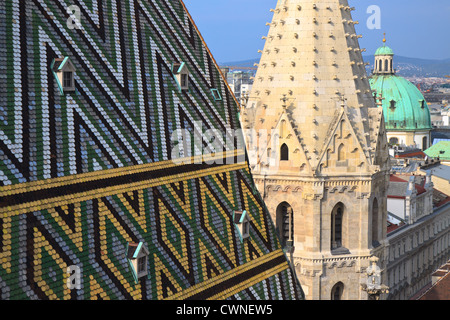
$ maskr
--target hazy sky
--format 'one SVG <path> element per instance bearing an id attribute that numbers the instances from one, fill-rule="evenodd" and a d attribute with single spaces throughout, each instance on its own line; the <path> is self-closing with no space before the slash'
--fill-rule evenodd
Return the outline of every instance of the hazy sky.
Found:
<path id="1" fill-rule="evenodd" d="M 383 32 L 387 33 L 388 44 L 397 55 L 416 58 L 433 59 L 450 59 L 450 0 L 349 0 L 349 5 L 357 8 L 353 13 L 354 20 L 358 20 L 360 24 L 355 26 L 357 33 L 364 35 L 360 40 L 360 46 L 367 49 L 366 54 L 373 54 L 378 47 L 382 44 Z M 267 35 L 269 29 L 265 22 L 271 22 L 273 15 L 269 10 L 276 7 L 277 0 L 183 0 L 215 58 L 219 63 L 253 59 L 261 56 L 256 52 L 264 47 L 264 41 L 260 38 Z M 381 10 L 381 29 L 369 29 L 366 22 L 372 14 L 366 12 L 370 5 L 377 5 Z"/>

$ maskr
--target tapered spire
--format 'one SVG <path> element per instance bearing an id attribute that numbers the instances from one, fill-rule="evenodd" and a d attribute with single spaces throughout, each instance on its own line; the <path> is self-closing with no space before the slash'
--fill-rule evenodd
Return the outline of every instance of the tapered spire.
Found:
<path id="1" fill-rule="evenodd" d="M 277 127 L 284 113 L 296 133 L 296 137 L 302 145 L 309 166 L 314 172 L 320 167 L 335 125 L 344 113 L 364 159 L 360 159 L 367 165 L 373 164 L 377 137 L 372 137 L 371 125 L 380 127 L 381 116 L 377 113 L 373 118 L 370 110 L 377 109 L 370 86 L 362 54 L 365 50 L 360 48 L 358 40 L 361 36 L 355 32 L 355 25 L 359 23 L 353 20 L 351 13 L 354 9 L 348 6 L 347 0 L 330 0 L 326 1 L 308 0 L 279 0 L 276 7 L 267 37 L 263 37 L 265 43 L 255 80 L 243 117 L 243 127 L 255 129 L 272 129 Z M 260 144 L 256 146 L 250 143 L 249 150 L 256 152 L 251 164 L 256 165 L 261 161 L 265 147 Z"/>

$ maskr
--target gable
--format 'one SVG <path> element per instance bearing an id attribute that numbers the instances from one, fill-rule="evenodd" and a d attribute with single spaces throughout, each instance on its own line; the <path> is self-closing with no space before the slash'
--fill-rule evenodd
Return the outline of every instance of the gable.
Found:
<path id="1" fill-rule="evenodd" d="M 310 160 L 314 154 L 306 149 L 302 143 L 302 137 L 298 130 L 294 129 L 292 125 L 293 121 L 285 111 L 283 111 L 280 116 L 273 129 L 271 130 L 267 140 L 261 139 L 258 141 L 263 142 L 259 151 L 259 164 L 262 171 L 267 170 L 275 170 L 281 166 L 285 169 L 288 168 L 293 171 L 303 173 L 310 172 L 311 169 Z M 281 150 L 282 146 L 287 146 L 289 154 L 289 162 L 284 164 L 281 160 Z"/>
<path id="2" fill-rule="evenodd" d="M 350 173 L 354 173 L 359 172 L 363 167 L 366 171 L 370 164 L 370 160 L 366 157 L 366 153 L 355 132 L 349 119 L 346 115 L 345 108 L 342 108 L 340 112 L 335 116 L 335 120 L 331 123 L 328 140 L 325 144 L 322 150 L 322 154 L 316 170 L 322 174 L 341 174 L 345 172 Z"/>

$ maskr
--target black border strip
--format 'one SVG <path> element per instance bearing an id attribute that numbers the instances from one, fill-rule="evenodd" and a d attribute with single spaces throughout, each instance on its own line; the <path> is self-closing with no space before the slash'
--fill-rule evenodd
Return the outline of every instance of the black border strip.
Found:
<path id="1" fill-rule="evenodd" d="M 165 177 L 174 176 L 185 173 L 226 166 L 225 164 L 218 164 L 194 163 L 192 164 L 187 164 L 170 168 L 156 169 L 150 169 L 147 171 L 115 176 L 91 181 L 77 182 L 70 184 L 36 190 L 28 191 L 21 193 L 0 197 L 0 208 L 18 205 L 33 201 L 44 200 L 69 195 L 85 192 L 89 192 L 94 190 L 133 183 Z M 222 163 L 230 163 L 228 157 L 224 158 Z M 234 159 L 234 156 L 229 158 Z"/>
<path id="2" fill-rule="evenodd" d="M 212 297 L 217 294 L 225 291 L 257 275 L 263 274 L 264 272 L 281 264 L 286 263 L 286 259 L 284 255 L 280 255 L 268 261 L 232 278 L 219 283 L 213 286 L 195 294 L 187 298 L 186 300 L 205 300 Z"/>

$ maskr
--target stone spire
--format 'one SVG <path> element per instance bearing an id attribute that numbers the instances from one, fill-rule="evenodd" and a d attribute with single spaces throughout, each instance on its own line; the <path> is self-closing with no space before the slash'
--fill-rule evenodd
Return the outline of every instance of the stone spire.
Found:
<path id="1" fill-rule="evenodd" d="M 370 266 L 368 257 L 376 255 L 384 266 L 386 260 L 383 256 L 387 225 L 387 188 L 389 180 L 389 159 L 381 98 L 376 101 L 370 87 L 355 28 L 355 24 L 347 0 L 279 0 L 274 13 L 252 89 L 247 103 L 241 113 L 241 122 L 245 132 L 248 153 L 254 181 L 270 212 L 284 249 L 289 253 L 297 274 L 308 299 L 327 299 L 331 298 L 364 299 L 364 293 L 357 284 L 365 280 L 361 271 Z"/>
<path id="2" fill-rule="evenodd" d="M 381 110 L 377 110 L 367 75 L 361 52 L 366 50 L 360 48 L 358 40 L 361 36 L 355 33 L 355 24 L 359 23 L 353 20 L 351 13 L 354 8 L 349 7 L 346 0 L 330 0 L 326 1 L 308 0 L 279 0 L 277 4 L 267 37 L 263 37 L 266 41 L 252 90 L 242 118 L 243 128 L 259 130 L 264 129 L 269 131 L 289 122 L 301 146 L 296 149 L 298 154 L 304 154 L 305 159 L 302 165 L 315 173 L 328 165 L 323 161 L 330 146 L 330 134 L 336 130 L 339 120 L 346 118 L 350 126 L 346 129 L 355 139 L 356 146 L 361 153 L 357 160 L 357 166 L 369 166 L 374 164 L 375 151 L 378 137 L 370 134 L 377 133 L 382 121 Z M 271 148 L 259 139 L 259 144 L 254 145 L 255 139 L 248 144 L 252 164 L 257 171 L 270 162 L 263 160 Z M 268 145 L 273 137 L 269 135 Z"/>

